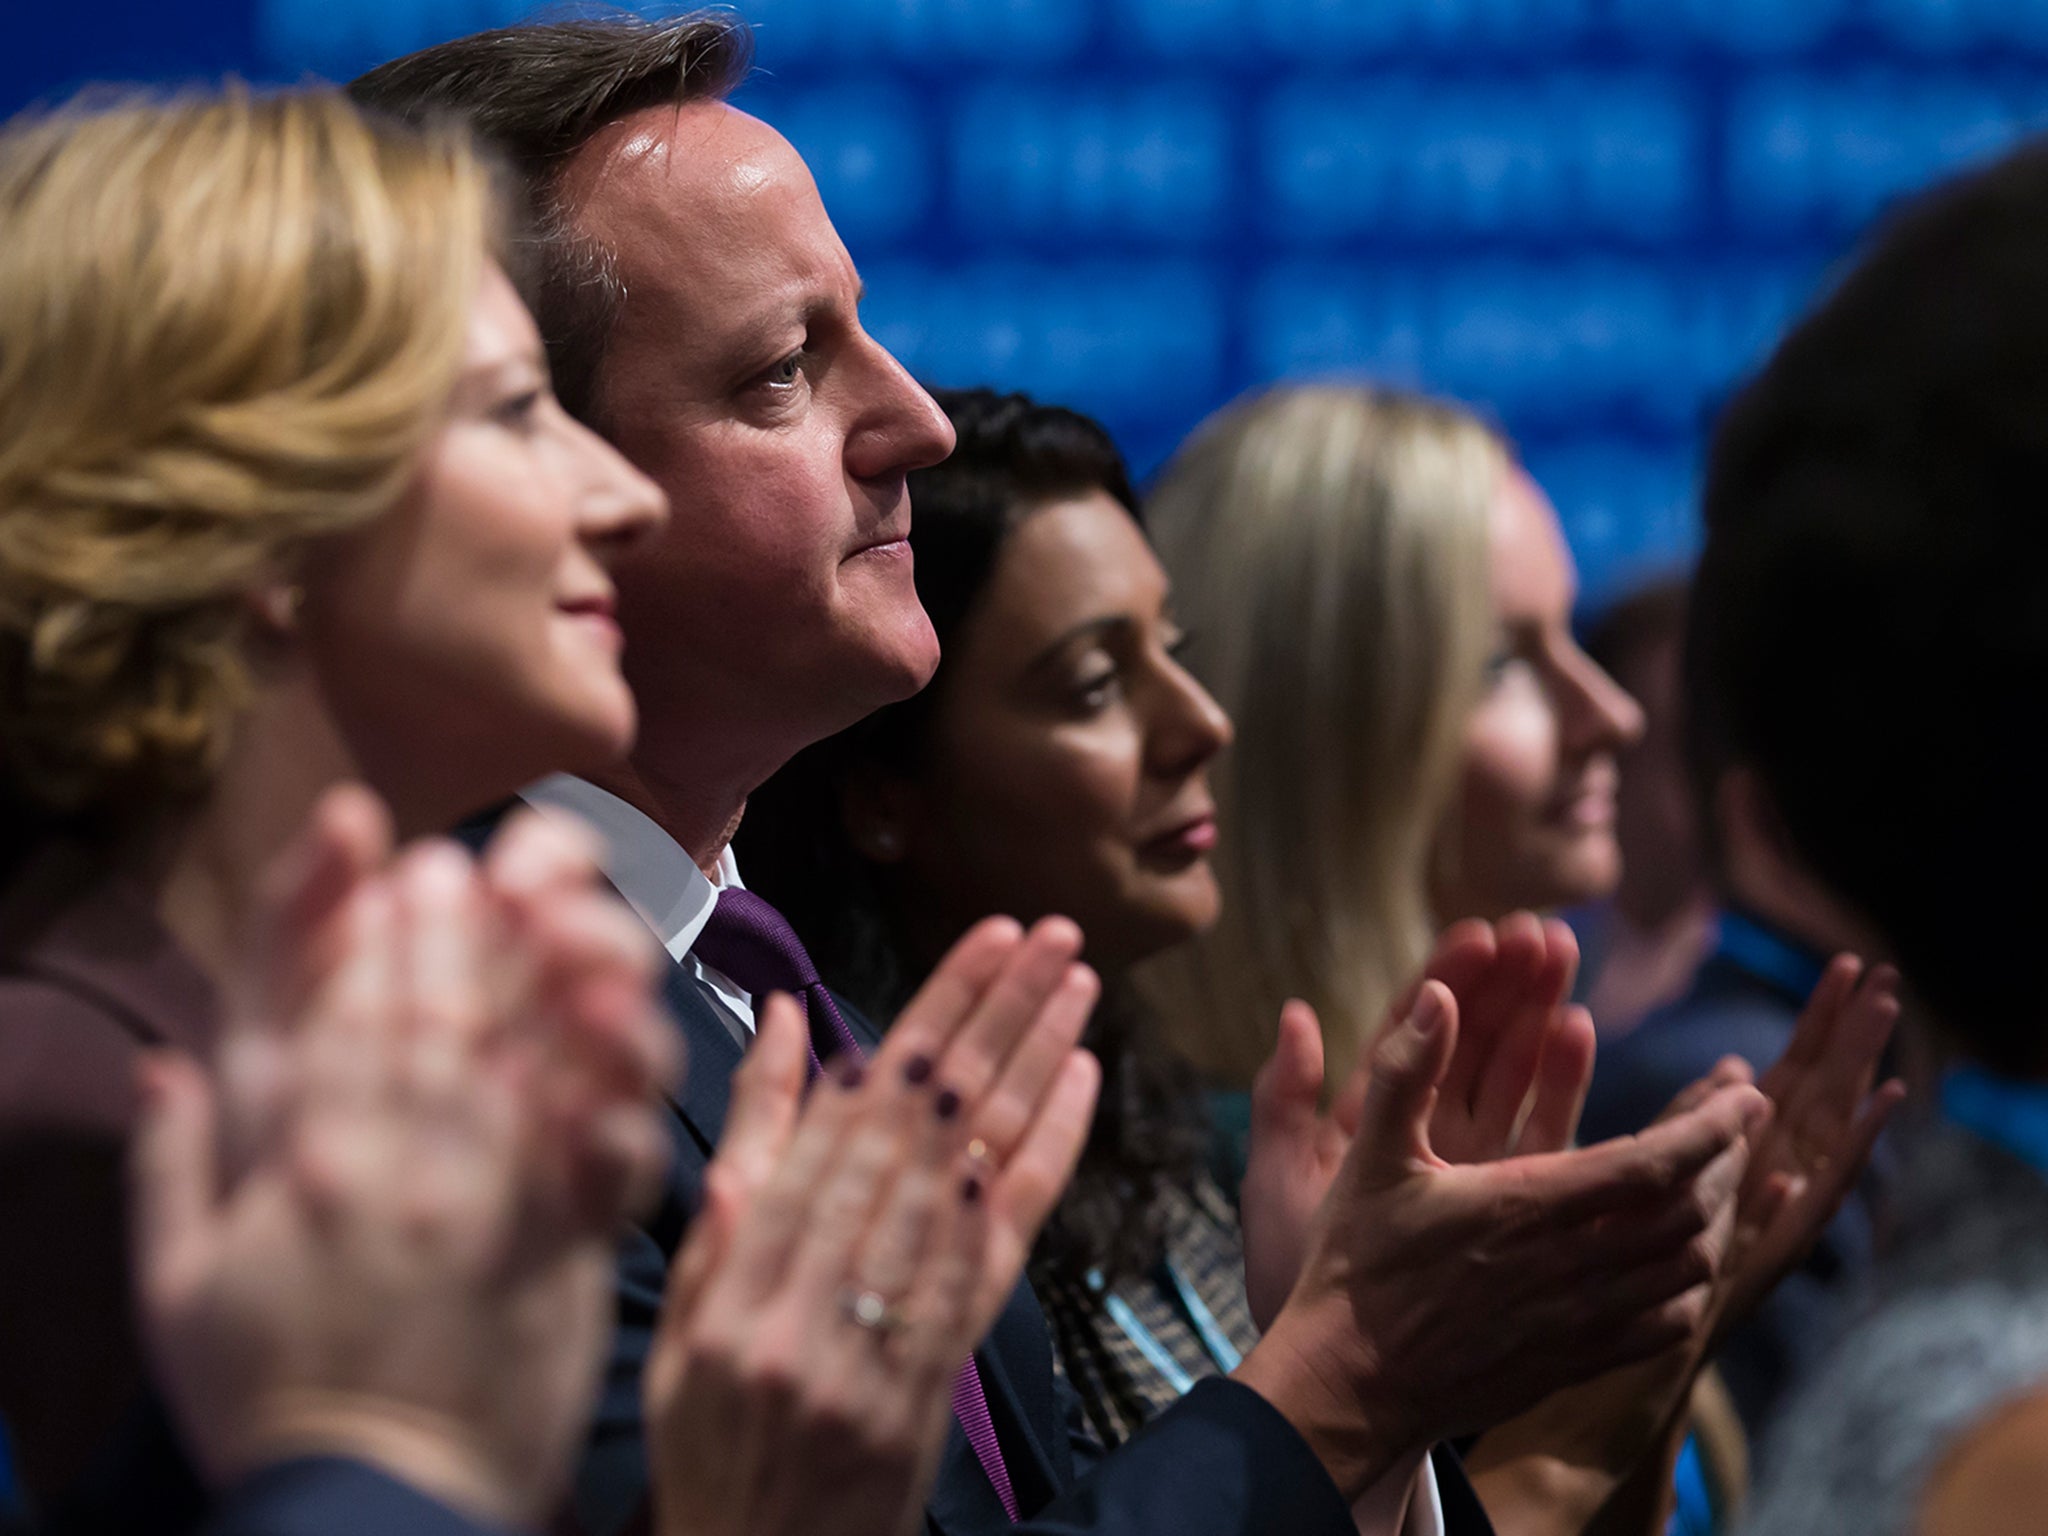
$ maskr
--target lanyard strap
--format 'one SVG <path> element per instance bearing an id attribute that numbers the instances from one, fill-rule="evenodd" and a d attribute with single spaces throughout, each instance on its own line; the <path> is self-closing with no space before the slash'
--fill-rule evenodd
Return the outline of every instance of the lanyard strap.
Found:
<path id="1" fill-rule="evenodd" d="M 2048 1174 L 2048 1085 L 2012 1080 L 1975 1066 L 1961 1066 L 1946 1073 L 1941 1086 L 1942 1112 L 1953 1123 L 1994 1144 L 2044 1174 Z"/>
<path id="2" fill-rule="evenodd" d="M 1194 1378 L 1172 1355 L 1121 1296 L 1107 1289 L 1099 1269 L 1088 1272 L 1088 1284 L 1103 1297 L 1104 1309 L 1157 1372 L 1167 1380 L 1177 1394 L 1184 1395 L 1194 1386 Z M 1240 1364 L 1241 1355 L 1177 1264 L 1168 1258 L 1161 1266 L 1188 1320 L 1214 1363 L 1226 1376 Z"/>
<path id="3" fill-rule="evenodd" d="M 1810 995 L 1826 969 L 1826 960 L 1736 910 L 1723 910 L 1718 917 L 1717 955 L 1781 989 L 1791 998 L 1803 1003 Z"/>

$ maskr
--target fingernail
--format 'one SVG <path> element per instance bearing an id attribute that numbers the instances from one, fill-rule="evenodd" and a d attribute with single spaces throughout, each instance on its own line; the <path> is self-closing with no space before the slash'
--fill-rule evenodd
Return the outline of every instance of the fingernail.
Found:
<path id="1" fill-rule="evenodd" d="M 865 1072 L 861 1064 L 849 1055 L 842 1055 L 834 1059 L 831 1065 L 834 1076 L 842 1088 L 850 1091 L 858 1088 L 864 1080 Z"/>
<path id="2" fill-rule="evenodd" d="M 930 1079 L 934 1070 L 934 1064 L 928 1056 L 920 1054 L 910 1057 L 903 1067 L 904 1080 L 911 1085 L 921 1085 Z"/>
<path id="3" fill-rule="evenodd" d="M 979 1202 L 983 1192 L 981 1181 L 978 1177 L 970 1175 L 964 1181 L 962 1188 L 962 1196 L 965 1202 L 971 1205 Z"/>
<path id="4" fill-rule="evenodd" d="M 957 1115 L 961 1107 L 961 1098 L 955 1090 L 948 1088 L 940 1091 L 935 1100 L 935 1110 L 940 1120 L 951 1120 Z"/>
<path id="5" fill-rule="evenodd" d="M 1438 989 L 1426 985 L 1423 989 L 1411 1018 L 1411 1026 L 1420 1035 L 1426 1038 L 1434 1033 L 1443 1021 L 1443 1010 Z"/>

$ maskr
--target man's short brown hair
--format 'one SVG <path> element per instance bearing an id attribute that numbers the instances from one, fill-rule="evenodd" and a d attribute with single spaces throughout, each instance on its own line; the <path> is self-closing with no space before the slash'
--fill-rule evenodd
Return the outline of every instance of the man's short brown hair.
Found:
<path id="1" fill-rule="evenodd" d="M 559 189 L 561 173 L 576 151 L 603 127 L 648 107 L 725 98 L 745 79 L 752 61 L 752 33 L 743 21 L 729 12 L 699 12 L 654 21 L 626 13 L 516 25 L 446 42 L 381 65 L 352 82 L 347 91 L 359 104 L 415 122 L 442 116 L 457 116 L 508 159 L 524 179 L 531 199 L 537 274 L 536 315 L 550 358 L 556 390 L 569 410 L 589 422 L 601 414 L 596 379 L 624 295 L 613 252 L 578 229 Z"/>

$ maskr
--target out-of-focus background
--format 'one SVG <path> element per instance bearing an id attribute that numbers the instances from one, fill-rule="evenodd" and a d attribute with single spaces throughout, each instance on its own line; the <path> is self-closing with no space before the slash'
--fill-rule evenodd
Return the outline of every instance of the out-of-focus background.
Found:
<path id="1" fill-rule="evenodd" d="M 1701 436 L 1716 404 L 1892 195 L 2048 123 L 2048 0 L 743 0 L 736 8 L 758 24 L 760 72 L 739 99 L 797 142 L 870 286 L 870 325 L 928 383 L 1010 385 L 1102 415 L 1146 472 L 1206 413 L 1247 386 L 1282 375 L 1366 373 L 1476 400 L 1496 413 L 1560 504 L 1593 604 L 1691 551 Z M 172 81 L 234 70 L 263 81 L 346 77 L 390 55 L 530 13 L 530 0 L 114 0 L 78 7 L 9 0 L 0 59 L 0 112 L 96 79 Z"/>

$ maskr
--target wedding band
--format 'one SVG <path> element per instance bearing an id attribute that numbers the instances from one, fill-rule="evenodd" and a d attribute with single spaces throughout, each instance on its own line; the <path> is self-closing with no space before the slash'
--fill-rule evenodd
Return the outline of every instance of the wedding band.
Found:
<path id="1" fill-rule="evenodd" d="M 841 1290 L 838 1300 L 847 1320 L 864 1329 L 883 1334 L 892 1333 L 902 1328 L 906 1321 L 901 1311 L 892 1305 L 877 1291 L 848 1287 Z"/>

